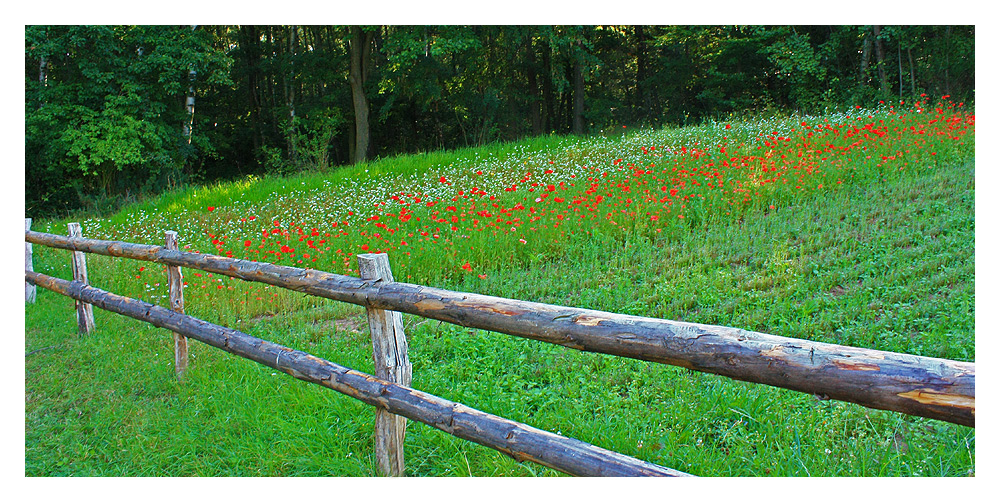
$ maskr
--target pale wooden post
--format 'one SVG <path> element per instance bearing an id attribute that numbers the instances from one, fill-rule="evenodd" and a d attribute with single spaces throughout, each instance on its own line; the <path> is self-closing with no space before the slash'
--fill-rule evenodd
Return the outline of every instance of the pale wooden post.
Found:
<path id="1" fill-rule="evenodd" d="M 94 331 L 95 326 L 92 305 L 77 299 L 76 304 L 79 331 L 81 335 L 86 335 Z M 72 268 L 74 281 L 82 282 L 86 285 L 89 285 L 87 274 L 85 253 L 78 251 L 72 251 Z M 82 230 L 79 223 L 74 222 L 68 224 L 69 237 L 74 238 L 82 238 Z"/>
<path id="2" fill-rule="evenodd" d="M 169 296 L 170 307 L 173 311 L 184 314 L 183 279 L 180 266 L 168 266 L 167 267 L 168 276 Z M 178 377 L 181 377 L 187 369 L 189 359 L 187 337 L 173 332 L 175 355 L 175 371 Z M 177 232 L 173 231 L 165 231 L 165 248 L 169 250 L 178 250 L 178 245 Z"/>
<path id="3" fill-rule="evenodd" d="M 25 242 L 25 271 L 33 271 L 32 246 L 31 242 Z M 25 281 L 25 303 L 35 303 L 36 297 L 36 286 Z M 29 232 L 32 220 L 31 218 L 25 218 L 25 232 Z"/>
<path id="4" fill-rule="evenodd" d="M 376 377 L 405 386 L 410 386 L 412 375 L 412 367 L 408 358 L 408 346 L 403 327 L 402 318 L 399 312 L 366 307 L 373 348 L 373 357 Z M 394 415 L 382 408 L 376 407 L 375 450 L 378 465 L 383 474 L 393 476 L 402 476 L 405 470 L 404 453 L 404 443 L 406 423 L 406 417 Z M 388 283 L 394 281 L 390 268 L 387 254 L 358 254 L 357 258 L 361 278 L 372 283 Z"/>

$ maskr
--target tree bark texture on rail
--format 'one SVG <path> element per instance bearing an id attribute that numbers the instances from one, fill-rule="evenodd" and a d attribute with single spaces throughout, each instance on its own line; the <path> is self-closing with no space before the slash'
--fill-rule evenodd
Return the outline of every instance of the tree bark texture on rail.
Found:
<path id="1" fill-rule="evenodd" d="M 682 472 L 667 468 L 477 410 L 402 385 L 394 384 L 311 355 L 161 307 L 130 298 L 117 295 L 74 281 L 66 281 L 34 272 L 26 272 L 26 280 L 33 284 L 96 306 L 102 309 L 141 320 L 281 371 L 299 379 L 324 386 L 395 414 L 419 421 L 458 437 L 495 449 L 520 461 L 530 461 L 576 476 L 689 476 Z"/>
<path id="2" fill-rule="evenodd" d="M 246 280 L 270 284 L 312 295 L 364 306 L 403 312 L 441 321 L 557 344 L 571 348 L 669 364 L 737 379 L 780 387 L 875 408 L 937 419 L 975 427 L 975 363 L 851 347 L 791 338 L 733 328 L 625 315 L 459 292 L 399 282 L 383 283 L 319 271 L 209 255 L 167 250 L 159 246 L 66 237 L 28 231 L 25 239 L 34 244 L 190 267 Z"/>

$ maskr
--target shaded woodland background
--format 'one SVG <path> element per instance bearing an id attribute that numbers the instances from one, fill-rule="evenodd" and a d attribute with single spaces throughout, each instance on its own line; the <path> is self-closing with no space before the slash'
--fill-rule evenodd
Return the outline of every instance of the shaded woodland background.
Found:
<path id="1" fill-rule="evenodd" d="M 859 106 L 890 105 L 946 95 L 974 107 L 975 30 L 968 26 L 296 26 L 29 26 L 25 27 L 25 210 L 34 217 L 84 210 L 104 212 L 139 198 L 188 184 L 323 169 L 399 154 L 464 147 L 547 134 L 618 134 L 624 128 L 689 124 L 750 114 L 813 112 Z"/>

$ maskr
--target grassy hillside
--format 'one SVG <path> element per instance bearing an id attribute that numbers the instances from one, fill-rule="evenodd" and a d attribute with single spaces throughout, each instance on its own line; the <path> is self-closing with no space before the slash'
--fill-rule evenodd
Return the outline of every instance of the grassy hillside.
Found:
<path id="1" fill-rule="evenodd" d="M 85 236 L 159 244 L 165 230 L 178 230 L 182 248 L 356 275 L 355 253 L 387 251 L 397 280 L 479 293 L 625 313 L 745 328 L 785 336 L 974 362 L 974 116 L 945 101 L 903 111 L 887 108 L 816 117 L 770 118 L 579 139 L 551 137 L 470 150 L 393 158 L 329 173 L 236 182 L 172 193 L 107 218 L 81 220 Z M 676 368 L 596 354 L 405 316 L 415 387 L 466 405 L 699 476 L 965 476 L 975 472 L 975 429 L 882 411 Z M 25 469 L 26 475 L 374 476 L 373 411 L 359 402 L 193 342 L 191 370 L 182 384 L 173 377 L 170 334 L 99 310 L 96 335 L 77 337 L 71 300 L 40 290 L 37 304 L 26 306 Z M 364 309 L 185 269 L 187 313 L 369 373 L 372 365 Z M 420 476 L 545 476 L 558 474 L 411 422 L 406 439 L 408 474 Z M 91 284 L 118 293 L 166 305 L 165 272 L 159 265 L 89 257 Z M 68 253 L 35 246 L 35 270 L 66 279 L 70 275 Z M 64 234 L 66 221 L 42 221 L 32 229 Z"/>

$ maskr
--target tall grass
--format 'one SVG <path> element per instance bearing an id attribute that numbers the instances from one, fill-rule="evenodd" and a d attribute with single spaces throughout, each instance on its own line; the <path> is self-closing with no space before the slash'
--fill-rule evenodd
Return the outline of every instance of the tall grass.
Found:
<path id="1" fill-rule="evenodd" d="M 177 230 L 188 249 L 355 274 L 354 253 L 387 251 L 397 280 L 481 293 L 647 316 L 734 326 L 786 336 L 961 360 L 974 360 L 974 117 L 941 102 L 940 111 L 880 109 L 817 117 L 780 117 L 583 139 L 550 137 L 483 148 L 391 158 L 328 173 L 246 180 L 172 193 L 114 215 L 82 221 L 85 236 L 160 244 L 164 230 Z M 800 476 L 968 475 L 975 472 L 974 430 L 660 365 L 595 354 L 405 316 L 416 388 L 496 414 L 697 475 Z M 371 408 L 195 343 L 188 379 L 175 382 L 169 334 L 111 314 L 97 311 L 98 332 L 90 337 L 75 336 L 71 300 L 41 291 L 37 304 L 26 306 L 26 349 L 43 349 L 26 357 L 26 475 L 374 475 Z M 372 372 L 363 309 L 185 269 L 187 312 L 363 371 Z M 406 440 L 409 475 L 524 476 L 555 474 L 413 423 Z M 166 304 L 165 275 L 159 266 L 90 256 L 91 283 L 117 293 Z M 63 277 L 70 275 L 66 252 L 35 246 L 37 271 Z M 32 228 L 64 234 L 65 221 L 44 221 Z"/>

